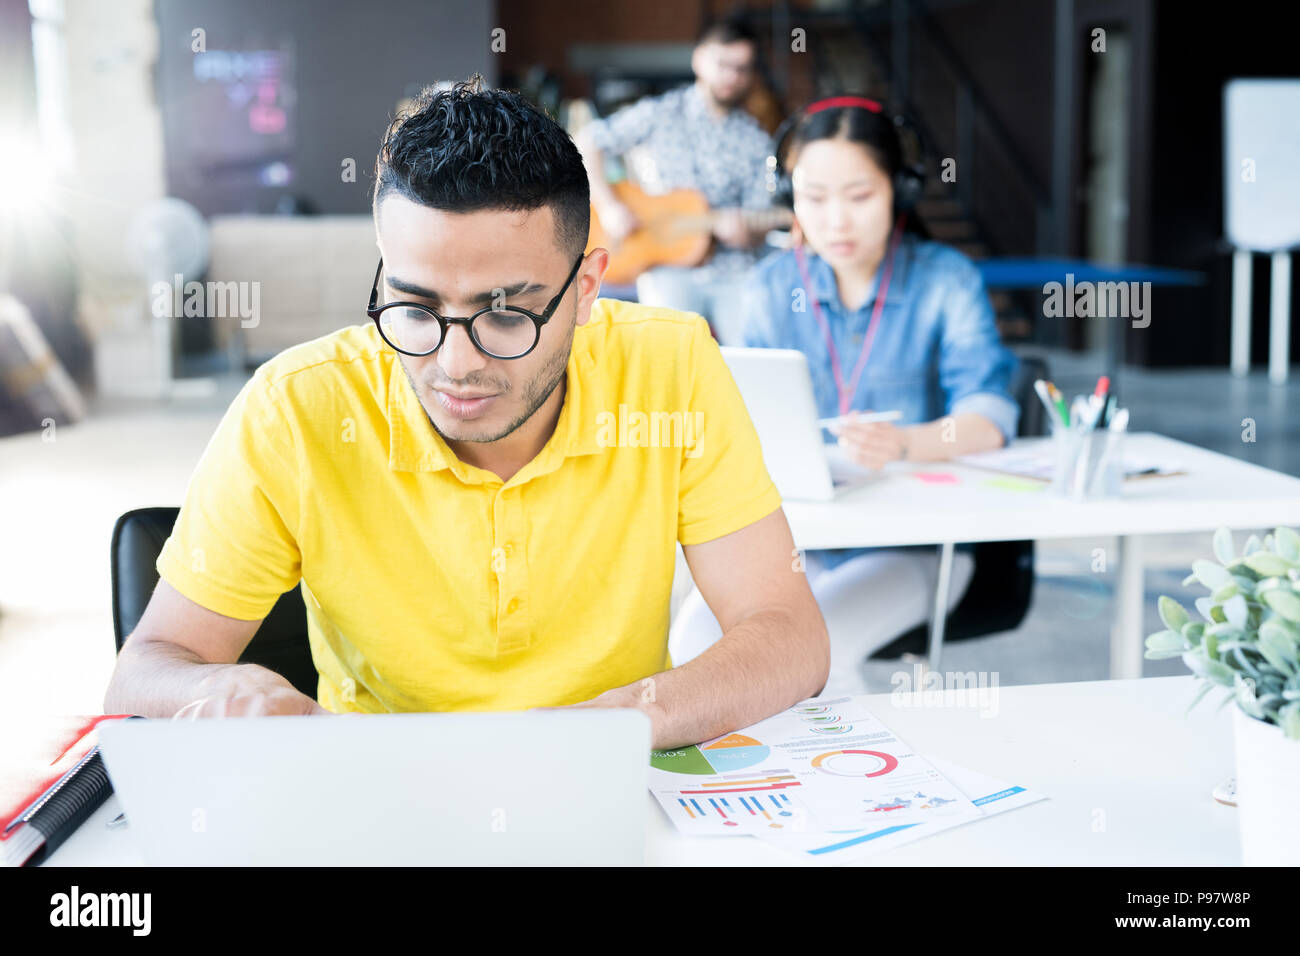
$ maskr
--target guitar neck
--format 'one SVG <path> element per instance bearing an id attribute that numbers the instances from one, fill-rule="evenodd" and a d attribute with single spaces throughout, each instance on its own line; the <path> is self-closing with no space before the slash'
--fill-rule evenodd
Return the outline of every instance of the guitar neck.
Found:
<path id="1" fill-rule="evenodd" d="M 761 229 L 769 230 L 789 226 L 793 221 L 793 215 L 790 210 L 778 207 L 770 210 L 740 210 L 747 227 L 754 230 Z M 712 230 L 720 215 L 717 210 L 698 215 L 678 217 L 680 228 Z"/>

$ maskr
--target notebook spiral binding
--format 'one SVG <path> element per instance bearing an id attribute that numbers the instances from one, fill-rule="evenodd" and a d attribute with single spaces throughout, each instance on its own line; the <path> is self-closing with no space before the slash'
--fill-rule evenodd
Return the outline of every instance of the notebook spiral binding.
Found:
<path id="1" fill-rule="evenodd" d="M 45 837 L 45 842 L 41 849 L 28 860 L 26 866 L 35 864 L 85 821 L 103 802 L 113 790 L 97 746 L 89 753 L 20 818 L 20 822 L 30 825 Z M 55 796 L 62 793 L 63 797 L 56 802 L 51 802 Z"/>

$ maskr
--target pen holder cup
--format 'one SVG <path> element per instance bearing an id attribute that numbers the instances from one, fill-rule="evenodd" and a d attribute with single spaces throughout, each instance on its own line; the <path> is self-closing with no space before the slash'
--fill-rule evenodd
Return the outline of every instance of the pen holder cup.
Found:
<path id="1" fill-rule="evenodd" d="M 1058 427 L 1053 430 L 1054 462 L 1050 493 L 1075 500 L 1115 497 L 1122 495 L 1123 485 L 1122 432 L 1105 429 L 1093 430 Z"/>

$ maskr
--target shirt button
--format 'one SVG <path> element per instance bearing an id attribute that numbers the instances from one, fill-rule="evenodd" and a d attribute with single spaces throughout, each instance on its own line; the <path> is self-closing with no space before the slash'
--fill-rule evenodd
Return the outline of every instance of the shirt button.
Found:
<path id="1" fill-rule="evenodd" d="M 504 552 L 507 557 L 513 555 L 514 551 L 514 547 L 512 543 L 506 543 L 504 547 Z"/>
<path id="2" fill-rule="evenodd" d="M 517 598 L 512 598 L 507 605 L 507 613 L 510 614 L 514 613 L 518 609 L 519 601 Z"/>

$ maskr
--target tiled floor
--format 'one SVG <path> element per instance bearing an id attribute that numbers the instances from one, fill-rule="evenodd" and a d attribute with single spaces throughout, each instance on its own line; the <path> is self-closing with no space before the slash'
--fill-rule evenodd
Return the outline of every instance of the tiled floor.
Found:
<path id="1" fill-rule="evenodd" d="M 116 516 L 132 508 L 180 502 L 189 475 L 240 382 L 228 379 L 207 397 L 176 398 L 168 402 L 98 402 L 88 421 L 58 430 L 52 442 L 36 434 L 0 439 L 0 633 L 1 712 L 98 712 L 113 662 L 108 563 L 110 533 Z M 990 672 L 1000 684 L 1100 679 L 1107 676 L 1113 573 L 1093 574 L 1088 566 L 1092 549 L 1103 546 L 1113 553 L 1114 539 L 1080 539 L 1039 544 L 1036 552 L 1037 582 L 1032 607 L 1021 628 L 998 635 L 948 646 L 944 670 Z M 1127 370 L 1117 383 L 1123 401 L 1133 409 L 1132 429 L 1157 431 L 1292 474 L 1300 475 L 1300 415 L 1287 416 L 1288 406 L 1300 409 L 1300 384 L 1271 388 L 1261 373 L 1239 382 L 1220 369 L 1176 372 Z M 1160 629 L 1154 608 L 1158 593 L 1176 593 L 1192 559 L 1209 553 L 1209 536 L 1201 534 L 1154 537 L 1147 545 L 1148 632 Z M 1099 371 L 1088 357 L 1048 355 L 1056 382 L 1067 392 L 1089 390 Z M 868 671 L 877 690 L 890 690 L 894 673 L 912 667 L 907 661 L 872 661 Z M 1183 665 L 1178 660 L 1146 664 L 1147 675 L 1183 673 Z M 1243 419 L 1254 420 L 1255 442 L 1242 442 Z"/>

